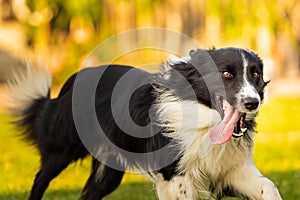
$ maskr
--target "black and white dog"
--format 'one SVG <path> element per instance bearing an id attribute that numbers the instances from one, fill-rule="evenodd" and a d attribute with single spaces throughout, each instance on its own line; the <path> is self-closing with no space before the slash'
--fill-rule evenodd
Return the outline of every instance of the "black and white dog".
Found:
<path id="1" fill-rule="evenodd" d="M 253 163 L 253 139 L 255 132 L 255 119 L 264 98 L 264 89 L 267 84 L 263 79 L 263 64 L 260 58 L 252 51 L 236 48 L 215 49 L 191 51 L 189 56 L 180 58 L 172 57 L 164 63 L 160 72 L 153 74 L 128 66 L 113 65 L 84 69 L 70 77 L 61 90 L 57 98 L 50 100 L 51 77 L 46 69 L 28 66 L 25 73 L 15 73 L 14 79 L 7 85 L 15 105 L 11 110 L 18 118 L 17 123 L 24 131 L 25 136 L 39 149 L 41 157 L 41 167 L 35 178 L 29 199 L 34 200 L 41 199 L 50 182 L 54 178 L 72 162 L 82 159 L 91 153 L 94 157 L 92 165 L 92 172 L 82 192 L 81 199 L 90 200 L 100 199 L 110 193 L 118 187 L 126 169 L 136 169 L 142 172 L 156 184 L 158 198 L 164 200 L 219 199 L 226 196 L 238 196 L 244 199 L 267 200 L 281 200 L 279 192 L 271 181 L 262 175 Z"/>

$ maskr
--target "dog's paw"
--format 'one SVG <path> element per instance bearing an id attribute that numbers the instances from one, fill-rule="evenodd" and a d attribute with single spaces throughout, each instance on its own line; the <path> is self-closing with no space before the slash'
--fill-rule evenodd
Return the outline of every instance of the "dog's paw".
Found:
<path id="1" fill-rule="evenodd" d="M 282 200 L 282 199 L 278 190 L 276 186 L 270 181 L 270 182 L 266 183 L 268 184 L 263 185 L 261 193 L 262 193 L 262 199 L 265 200 Z"/>

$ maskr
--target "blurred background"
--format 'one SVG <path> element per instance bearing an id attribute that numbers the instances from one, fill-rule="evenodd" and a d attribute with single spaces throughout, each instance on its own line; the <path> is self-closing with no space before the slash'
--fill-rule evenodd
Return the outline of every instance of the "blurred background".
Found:
<path id="1" fill-rule="evenodd" d="M 38 58 L 43 60 L 51 69 L 57 80 L 60 74 L 70 74 L 70 72 L 76 71 L 85 57 L 97 44 L 114 35 L 134 28 L 153 27 L 166 28 L 180 32 L 189 36 L 196 40 L 205 48 L 229 46 L 236 46 L 256 50 L 267 63 L 268 72 L 272 72 L 272 78 L 277 79 L 298 77 L 300 73 L 300 0 L 265 0 L 261 1 L 249 0 L 225 0 L 221 1 L 189 0 L 87 0 L 80 1 L 62 0 L 0 0 L 0 51 L 1 80 L 6 80 L 6 73 L 13 64 L 9 64 L 4 61 L 7 54 L 18 60 L 23 60 L 24 56 L 29 57 L 34 60 Z"/>
<path id="2" fill-rule="evenodd" d="M 97 44 L 114 35 L 134 28 L 155 27 L 166 28 L 186 34 L 197 41 L 205 48 L 231 46 L 241 47 L 257 51 L 264 61 L 267 75 L 272 79 L 270 86 L 270 99 L 259 117 L 259 133 L 257 139 L 256 158 L 259 168 L 277 184 L 282 192 L 284 199 L 300 199 L 300 156 L 299 152 L 300 136 L 300 29 L 300 0 L 202 0 L 83 0 L 79 1 L 69 0 L 0 0 L 0 86 L 10 78 L 12 68 L 23 66 L 24 56 L 34 61 L 41 60 L 48 65 L 54 76 L 53 86 L 58 88 L 73 72 L 77 71 L 90 52 Z M 16 136 L 15 131 L 8 123 L 10 119 L 0 114 L 0 179 L 0 199 L 25 199 L 38 166 L 38 156 L 34 149 L 29 148 L 27 144 L 20 142 Z M 53 183 L 49 193 L 47 199 L 59 199 L 62 194 L 67 199 L 76 199 L 89 171 L 89 164 L 84 163 L 80 166 L 73 166 Z M 107 199 L 135 199 L 128 196 L 128 190 L 138 195 L 137 199 L 156 199 L 151 186 L 144 179 L 129 175 L 125 179 L 121 191 Z M 126 60 L 126 64 L 139 65 L 142 61 L 133 58 Z M 16 182 L 21 174 L 25 178 Z M 4 90 L 0 89 L 0 99 Z M 145 184 L 135 185 L 137 181 Z"/>

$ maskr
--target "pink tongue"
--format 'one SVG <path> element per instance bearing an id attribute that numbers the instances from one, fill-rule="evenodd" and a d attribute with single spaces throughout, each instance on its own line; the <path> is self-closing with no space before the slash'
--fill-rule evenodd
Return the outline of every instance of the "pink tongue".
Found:
<path id="1" fill-rule="evenodd" d="M 225 114 L 225 115 L 221 123 L 217 125 L 212 127 L 209 131 L 209 137 L 212 143 L 215 144 L 223 144 L 230 140 L 230 138 L 231 138 L 235 127 L 240 117 L 240 113 L 239 111 L 234 109 L 227 101 L 224 101 L 224 106 L 226 107 Z"/>

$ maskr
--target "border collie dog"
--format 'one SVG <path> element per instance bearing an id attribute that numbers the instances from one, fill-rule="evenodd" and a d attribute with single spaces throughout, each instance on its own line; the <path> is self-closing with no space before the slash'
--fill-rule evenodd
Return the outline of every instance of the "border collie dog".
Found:
<path id="1" fill-rule="evenodd" d="M 41 199 L 51 180 L 57 176 L 72 162 L 85 158 L 89 154 L 93 155 L 92 171 L 82 192 L 81 199 L 88 200 L 100 199 L 112 192 L 118 187 L 126 170 L 131 169 L 139 171 L 155 183 L 158 198 L 162 200 L 173 200 L 220 199 L 226 196 L 236 196 L 244 199 L 263 200 L 281 200 L 280 194 L 272 182 L 261 174 L 253 162 L 253 138 L 255 134 L 255 119 L 264 98 L 264 89 L 268 82 L 263 80 L 263 63 L 255 52 L 238 48 L 207 49 L 192 50 L 188 56 L 180 58 L 174 56 L 164 63 L 158 73 L 153 74 L 129 66 L 111 65 L 83 69 L 69 78 L 62 88 L 57 98 L 50 99 L 51 76 L 47 70 L 41 67 L 35 68 L 28 65 L 25 72 L 15 71 L 13 80 L 8 83 L 8 88 L 13 105 L 11 110 L 16 118 L 16 123 L 24 132 L 24 136 L 37 147 L 41 156 L 41 167 L 35 178 L 29 199 L 34 200 Z"/>

